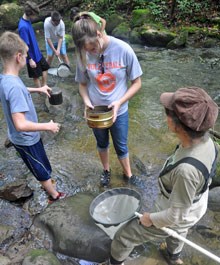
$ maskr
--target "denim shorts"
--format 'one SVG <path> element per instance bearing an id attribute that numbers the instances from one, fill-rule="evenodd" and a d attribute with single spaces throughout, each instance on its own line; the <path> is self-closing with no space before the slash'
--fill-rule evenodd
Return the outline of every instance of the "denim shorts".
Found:
<path id="1" fill-rule="evenodd" d="M 60 51 L 61 56 L 62 55 L 66 55 L 67 51 L 66 53 L 66 41 L 64 40 L 63 39 Z M 47 55 L 52 56 L 54 53 L 50 46 L 49 45 L 47 41 L 46 42 L 46 49 Z M 58 43 L 56 42 L 57 43 L 53 43 L 53 44 L 55 48 L 56 49 L 57 49 Z"/>
<path id="2" fill-rule="evenodd" d="M 117 118 L 115 122 L 110 128 L 106 129 L 93 129 L 93 132 L 96 138 L 97 146 L 97 148 L 99 152 L 103 152 L 107 150 L 109 146 L 109 132 L 110 132 L 115 150 L 118 157 L 120 159 L 126 158 L 128 155 L 128 148 L 127 143 L 128 137 L 129 117 L 128 111 L 126 111 L 126 112 L 119 116 Z"/>
<path id="3" fill-rule="evenodd" d="M 46 154 L 42 141 L 41 140 L 35 144 L 31 146 L 22 146 L 13 144 L 13 145 L 17 151 L 28 168 L 36 178 L 39 181 L 45 181 L 51 178 L 51 173 L 52 171 L 51 166 Z"/>

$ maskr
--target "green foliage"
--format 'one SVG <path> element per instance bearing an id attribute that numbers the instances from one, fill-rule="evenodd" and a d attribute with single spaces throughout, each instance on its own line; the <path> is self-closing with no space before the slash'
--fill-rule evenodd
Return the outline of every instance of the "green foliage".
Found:
<path id="1" fill-rule="evenodd" d="M 109 0 L 101 0 L 92 2 L 89 0 L 85 0 L 81 6 L 84 10 L 96 12 L 95 13 L 106 18 L 110 17 L 113 13 L 118 13 L 126 15 L 130 15 L 132 11 L 132 10 L 139 9 L 143 9 L 147 7 L 148 1 L 144 0 L 113 0 L 115 1 Z"/>
<path id="2" fill-rule="evenodd" d="M 155 20 L 163 23 L 167 25 L 175 24 L 176 25 L 187 25 L 191 23 L 199 24 L 210 23 L 210 9 L 213 10 L 218 11 L 220 8 L 217 1 L 209 0 L 144 0 L 97 0 L 99 1 L 84 0 L 80 6 L 82 10 L 92 11 L 98 14 L 98 15 L 107 19 L 113 14 L 119 14 L 128 18 L 130 17 L 133 10 L 142 9 L 149 9 Z"/>
<path id="3" fill-rule="evenodd" d="M 167 8 L 167 2 L 165 1 L 158 0 L 154 0 L 149 3 L 148 7 L 151 11 L 152 15 L 154 15 L 156 20 L 159 21 L 165 19 L 167 16 L 167 12 L 168 14 L 167 10 L 168 6 Z"/>
<path id="4" fill-rule="evenodd" d="M 207 10 L 209 5 L 207 0 L 203 1 L 187 0 L 177 0 L 177 6 L 178 10 L 180 13 L 180 17 L 189 16 L 189 14 L 192 15 L 196 13 L 200 13 L 205 10 Z"/>
<path id="5" fill-rule="evenodd" d="M 206 22 L 208 17 L 210 13 L 210 7 L 216 4 L 211 0 L 172 0 L 168 1 L 160 0 L 151 0 L 148 6 L 151 10 L 152 14 L 155 16 L 156 20 L 163 21 L 165 21 L 170 18 L 172 22 L 181 23 L 196 22 L 194 21 L 202 22 L 202 23 Z M 173 6 L 173 13 L 171 12 L 172 8 Z"/>

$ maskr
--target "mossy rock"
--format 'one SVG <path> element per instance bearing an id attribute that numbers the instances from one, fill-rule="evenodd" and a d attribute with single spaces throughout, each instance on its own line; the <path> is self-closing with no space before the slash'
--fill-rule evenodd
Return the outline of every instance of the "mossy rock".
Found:
<path id="1" fill-rule="evenodd" d="M 20 17 L 22 16 L 24 11 L 23 10 L 22 6 L 20 6 L 15 3 L 8 3 L 6 4 L 0 5 L 0 27 L 7 30 L 14 30 L 17 28 Z"/>
<path id="2" fill-rule="evenodd" d="M 167 44 L 167 48 L 170 49 L 175 49 L 185 47 L 188 39 L 188 32 L 184 31 L 182 31 L 182 33 L 181 31 L 179 35 L 178 35 L 172 40 Z"/>
<path id="3" fill-rule="evenodd" d="M 209 39 L 205 39 L 203 43 L 203 47 L 206 48 L 210 48 L 214 47 L 218 45 L 217 40 L 212 38 L 207 38 Z"/>
<path id="4" fill-rule="evenodd" d="M 182 26 L 182 31 L 186 31 L 190 34 L 194 34 L 200 32 L 204 33 L 203 32 L 203 29 L 195 26 L 184 26 L 183 28 Z"/>
<path id="5" fill-rule="evenodd" d="M 60 261 L 57 258 L 54 254 L 46 250 L 42 249 L 34 249 L 30 251 L 25 258 L 22 263 L 22 265 L 33 265 L 38 264 L 51 265 L 61 265 Z"/>
<path id="6" fill-rule="evenodd" d="M 219 28 L 218 26 L 214 26 L 213 28 L 207 28 L 206 31 L 207 36 L 213 38 L 218 39 L 216 40 L 220 39 Z"/>
<path id="7" fill-rule="evenodd" d="M 154 22 L 154 18 L 150 11 L 150 9 L 136 9 L 138 10 L 134 10 L 132 11 L 131 26 L 132 28 L 144 25 L 146 23 Z"/>
<path id="8" fill-rule="evenodd" d="M 144 43 L 141 37 L 140 33 L 139 28 L 135 28 L 131 30 L 130 35 L 130 43 L 135 44 L 145 45 L 144 44 Z"/>
<path id="9" fill-rule="evenodd" d="M 158 25 L 145 25 L 141 27 L 141 34 L 140 32 L 141 37 L 144 41 L 144 43 L 146 46 L 159 47 L 166 47 L 170 41 L 171 42 L 176 37 L 176 33 L 171 32 L 165 28 L 158 27 Z"/>
<path id="10" fill-rule="evenodd" d="M 108 19 L 106 26 L 106 32 L 111 35 L 112 31 L 120 24 L 124 21 L 124 18 L 123 17 L 116 14 L 112 14 Z"/>
<path id="11" fill-rule="evenodd" d="M 128 23 L 124 22 L 120 24 L 112 31 L 112 35 L 116 37 L 117 38 L 125 40 L 129 40 L 130 34 L 131 29 L 130 28 Z"/>

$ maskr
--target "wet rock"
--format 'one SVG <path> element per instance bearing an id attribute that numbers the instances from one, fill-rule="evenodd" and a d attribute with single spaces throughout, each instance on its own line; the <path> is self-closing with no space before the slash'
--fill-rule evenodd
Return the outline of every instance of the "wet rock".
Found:
<path id="1" fill-rule="evenodd" d="M 152 27 L 148 25 L 144 26 L 142 26 L 141 37 L 143 38 L 145 45 L 149 46 L 160 47 L 166 47 L 169 42 L 171 41 L 175 38 L 175 34 L 168 31 L 164 29 L 164 30 Z"/>
<path id="2" fill-rule="evenodd" d="M 208 208 L 214 211 L 220 211 L 219 196 L 220 198 L 220 187 L 216 187 L 212 189 L 209 192 Z"/>
<path id="3" fill-rule="evenodd" d="M 60 261 L 57 258 L 54 254 L 46 250 L 38 249 L 34 249 L 29 252 L 25 258 L 22 263 L 22 265 L 42 265 L 40 264 L 47 265 L 61 265 Z"/>
<path id="4" fill-rule="evenodd" d="M 30 227 L 32 222 L 30 217 L 29 214 L 22 209 L 11 204 L 6 201 L 2 200 L 0 200 L 1 215 L 0 216 L 0 249 L 5 249 L 9 245 L 16 240 L 16 241 L 23 236 Z"/>
<path id="5" fill-rule="evenodd" d="M 0 255 L 0 264 L 3 265 L 11 265 L 11 262 L 9 258 L 5 256 Z"/>
<path id="6" fill-rule="evenodd" d="M 14 228 L 13 226 L 5 225 L 0 225 L 0 239 L 1 237 L 0 245 L 4 245 L 5 240 L 6 241 L 13 236 L 13 232 Z"/>
<path id="7" fill-rule="evenodd" d="M 11 201 L 15 201 L 21 198 L 25 198 L 30 196 L 31 195 L 33 191 L 28 187 L 26 181 L 21 179 L 18 179 L 12 182 L 8 182 L 8 183 L 1 180 L 0 194 L 0 198 L 7 199 L 5 200 Z"/>
<path id="8" fill-rule="evenodd" d="M 44 230 L 48 234 L 51 239 L 53 244 L 52 248 L 55 251 L 68 256 L 97 262 L 101 262 L 105 260 L 109 257 L 109 253 L 111 241 L 109 237 L 99 228 L 95 224 L 89 214 L 89 206 L 94 197 L 91 193 L 82 193 L 56 202 L 49 206 L 46 210 L 36 217 L 34 224 Z"/>
<path id="9" fill-rule="evenodd" d="M 181 32 L 181 33 L 167 44 L 167 48 L 170 49 L 176 49 L 185 47 L 185 46 L 187 42 L 188 36 L 188 32 Z"/>

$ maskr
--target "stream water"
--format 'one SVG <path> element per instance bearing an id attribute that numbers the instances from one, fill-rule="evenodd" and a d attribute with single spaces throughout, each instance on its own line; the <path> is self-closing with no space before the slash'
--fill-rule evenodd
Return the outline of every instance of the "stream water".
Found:
<path id="1" fill-rule="evenodd" d="M 178 87 L 193 86 L 199 86 L 205 89 L 216 102 L 220 105 L 220 48 L 200 49 L 188 48 L 177 50 L 156 49 L 139 46 L 133 46 L 141 64 L 143 70 L 142 83 L 142 89 L 129 103 L 130 122 L 129 137 L 129 149 L 133 173 L 138 175 L 147 180 L 142 187 L 138 188 L 143 198 L 143 208 L 149 211 L 158 192 L 156 176 L 162 164 L 167 156 L 174 148 L 176 141 L 172 134 L 168 132 L 165 120 L 163 109 L 159 102 L 160 93 L 167 91 L 175 91 Z M 99 175 L 102 169 L 96 151 L 94 138 L 83 117 L 83 105 L 80 97 L 78 93 L 78 86 L 74 80 L 74 74 L 67 78 L 60 78 L 54 75 L 48 74 L 48 85 L 52 87 L 58 87 L 62 89 L 64 96 L 64 104 L 60 106 L 51 106 L 42 104 L 42 97 L 39 101 L 39 95 L 35 96 L 36 102 L 36 106 L 40 121 L 48 121 L 52 119 L 62 124 L 61 132 L 56 136 L 51 137 L 49 133 L 43 133 L 44 141 L 55 175 L 59 175 L 66 179 L 71 179 L 73 185 L 78 186 L 82 189 L 90 188 L 98 191 Z M 112 177 L 111 187 L 116 187 L 125 185 L 122 180 L 122 172 L 112 146 L 110 150 Z M 4 141 L 6 138 L 6 129 L 1 108 L 0 108 L 0 151 L 2 159 L 4 155 L 3 149 Z M 28 87 L 33 85 L 32 80 L 28 78 L 25 68 L 21 73 L 21 78 Z M 75 54 L 71 51 L 69 55 L 73 70 L 75 63 Z M 220 131 L 220 119 L 218 119 L 215 130 Z M 53 67 L 58 66 L 59 62 L 54 60 Z M 42 41 L 41 47 L 45 55 L 44 43 Z M 53 145 L 55 141 L 59 143 L 59 147 Z M 65 189 L 71 189 L 67 183 Z"/>

